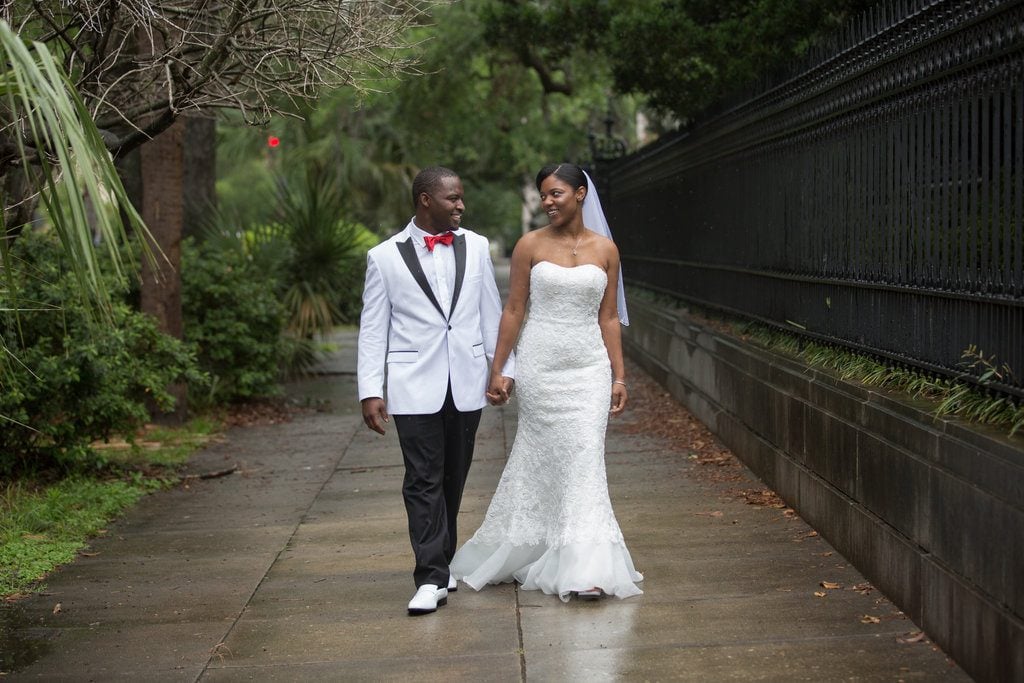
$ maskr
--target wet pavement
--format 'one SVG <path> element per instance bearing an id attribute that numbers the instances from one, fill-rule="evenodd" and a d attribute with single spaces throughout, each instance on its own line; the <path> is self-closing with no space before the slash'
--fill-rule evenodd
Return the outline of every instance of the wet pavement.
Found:
<path id="1" fill-rule="evenodd" d="M 918 628 L 875 591 L 863 589 L 864 579 L 803 522 L 779 509 L 749 505 L 693 475 L 693 459 L 660 439 L 629 433 L 630 415 L 611 422 L 607 460 L 613 505 L 637 568 L 645 574 L 642 597 L 562 604 L 557 598 L 502 585 L 476 592 L 464 586 L 435 614 L 411 618 L 404 609 L 413 592 L 412 563 L 401 496 L 402 462 L 393 428 L 382 438 L 361 426 L 355 397 L 354 330 L 337 335 L 338 350 L 317 378 L 293 385 L 289 392 L 321 408 L 299 414 L 289 423 L 235 429 L 194 457 L 189 468 L 199 474 L 238 464 L 240 472 L 149 496 L 93 543 L 90 552 L 52 576 L 44 593 L 1 609 L 0 670 L 5 680 L 105 681 L 118 679 L 232 681 L 368 680 L 473 681 L 681 680 L 702 681 L 970 680 L 927 640 L 900 642 Z M 485 409 L 459 523 L 465 539 L 480 523 L 515 433 L 515 407 Z"/>

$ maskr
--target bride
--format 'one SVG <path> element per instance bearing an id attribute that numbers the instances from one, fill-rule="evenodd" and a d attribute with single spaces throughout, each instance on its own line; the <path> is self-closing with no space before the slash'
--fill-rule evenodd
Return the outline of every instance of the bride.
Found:
<path id="1" fill-rule="evenodd" d="M 602 593 L 623 598 L 643 593 L 634 583 L 644 579 L 634 566 L 610 504 L 604 458 L 604 443 L 608 417 L 623 412 L 627 399 L 619 324 L 628 324 L 622 290 L 618 251 L 611 239 L 596 193 L 585 172 L 571 163 L 543 167 L 535 181 L 551 224 L 521 237 L 511 257 L 510 294 L 502 315 L 488 396 L 492 402 L 501 404 L 509 399 L 499 371 L 516 345 L 519 422 L 514 445 L 481 527 L 451 560 L 451 575 L 478 590 L 488 583 L 516 581 L 525 589 L 558 595 L 565 602 L 575 593 L 582 598 L 598 598 Z"/>

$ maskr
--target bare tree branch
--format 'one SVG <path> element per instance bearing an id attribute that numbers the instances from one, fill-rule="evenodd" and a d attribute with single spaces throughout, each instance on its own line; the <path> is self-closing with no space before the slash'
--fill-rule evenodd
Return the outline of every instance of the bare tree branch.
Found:
<path id="1" fill-rule="evenodd" d="M 0 17 L 19 28 L 20 35 L 46 41 L 54 53 L 64 55 L 65 66 L 113 151 L 122 154 L 165 129 L 184 110 L 231 107 L 242 111 L 250 122 L 265 122 L 274 114 L 287 114 L 290 103 L 313 99 L 325 90 L 341 87 L 369 88 L 378 79 L 416 71 L 407 36 L 409 28 L 422 21 L 430 7 L 448 0 L 11 0 L 0 7 Z"/>

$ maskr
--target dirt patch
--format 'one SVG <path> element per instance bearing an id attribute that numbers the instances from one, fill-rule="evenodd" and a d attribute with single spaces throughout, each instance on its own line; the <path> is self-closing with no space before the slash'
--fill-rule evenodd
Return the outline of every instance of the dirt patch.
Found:
<path id="1" fill-rule="evenodd" d="M 309 411 L 309 409 L 300 407 L 285 400 L 271 400 L 255 401 L 231 405 L 225 408 L 221 418 L 226 427 L 243 426 L 241 427 L 270 425 L 290 422 L 298 414 Z"/>

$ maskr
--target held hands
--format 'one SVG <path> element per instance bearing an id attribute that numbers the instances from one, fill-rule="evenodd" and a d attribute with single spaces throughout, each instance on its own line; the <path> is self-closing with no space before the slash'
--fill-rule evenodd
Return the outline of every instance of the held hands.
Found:
<path id="1" fill-rule="evenodd" d="M 625 384 L 618 382 L 613 382 L 611 390 L 611 407 L 609 412 L 613 416 L 621 414 L 625 409 L 627 402 L 627 390 Z"/>
<path id="2" fill-rule="evenodd" d="M 489 386 L 486 392 L 487 401 L 492 405 L 497 406 L 507 403 L 512 393 L 514 385 L 514 380 L 499 374 L 492 374 Z"/>
<path id="3" fill-rule="evenodd" d="M 382 435 L 385 435 L 384 424 L 389 422 L 389 418 L 384 400 L 376 397 L 363 399 L 361 403 L 363 419 L 368 428 Z"/>

